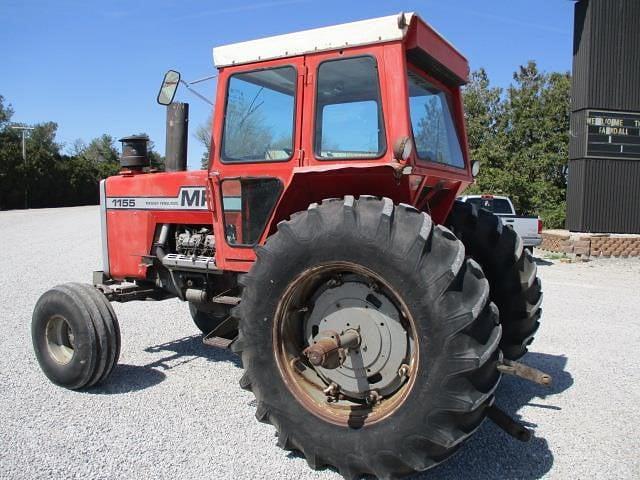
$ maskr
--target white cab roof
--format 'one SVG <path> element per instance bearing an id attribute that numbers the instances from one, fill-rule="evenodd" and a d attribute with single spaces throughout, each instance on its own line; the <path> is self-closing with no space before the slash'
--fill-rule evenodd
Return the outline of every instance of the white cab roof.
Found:
<path id="1" fill-rule="evenodd" d="M 308 30 L 222 46 L 213 48 L 213 59 L 216 67 L 221 67 L 301 55 L 308 53 L 400 40 L 404 38 L 415 13 L 402 13 L 400 14 Z"/>

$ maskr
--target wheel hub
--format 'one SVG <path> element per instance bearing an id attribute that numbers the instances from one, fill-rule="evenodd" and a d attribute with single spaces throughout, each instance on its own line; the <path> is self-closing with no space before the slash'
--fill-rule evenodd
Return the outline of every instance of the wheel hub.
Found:
<path id="1" fill-rule="evenodd" d="M 393 303 L 383 294 L 379 292 L 373 286 L 360 281 L 354 280 L 341 283 L 327 282 L 327 289 L 321 290 L 315 299 L 313 309 L 306 322 L 304 336 L 311 347 L 333 335 L 344 335 L 351 330 L 356 330 L 359 335 L 359 344 L 343 349 L 341 360 L 335 368 L 315 367 L 316 371 L 329 384 L 336 384 L 342 394 L 359 399 L 365 399 L 371 396 L 370 392 L 374 391 L 383 396 L 392 393 L 402 385 L 404 378 L 402 368 L 405 363 L 411 340 L 401 322 L 401 314 Z"/>
<path id="2" fill-rule="evenodd" d="M 57 362 L 64 365 L 70 362 L 74 354 L 75 338 L 70 326 L 66 319 L 58 315 L 53 315 L 48 321 L 46 327 L 46 335 L 47 347 L 53 359 Z"/>

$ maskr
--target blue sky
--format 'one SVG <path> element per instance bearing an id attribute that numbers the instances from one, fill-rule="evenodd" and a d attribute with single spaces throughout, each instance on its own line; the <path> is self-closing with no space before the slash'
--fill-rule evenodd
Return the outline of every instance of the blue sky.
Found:
<path id="1" fill-rule="evenodd" d="M 163 73 L 169 68 L 181 70 L 184 79 L 191 80 L 215 73 L 211 52 L 212 46 L 407 11 L 416 11 L 459 49 L 470 61 L 472 69 L 484 67 L 495 85 L 506 86 L 511 82 L 513 70 L 532 58 L 546 71 L 567 71 L 571 69 L 573 0 L 425 0 L 421 1 L 267 0 L 206 1 L 200 0 L 111 1 L 73 0 L 0 0 L 0 92 L 15 110 L 14 121 L 33 123 L 51 120 L 59 124 L 58 141 L 70 146 L 77 137 L 87 141 L 105 132 L 116 137 L 147 131 L 161 153 L 164 149 L 165 109 L 154 102 Z M 176 100 L 190 102 L 189 166 L 196 167 L 203 150 L 192 134 L 197 126 L 205 121 L 212 108 L 182 89 Z M 199 91 L 213 100 L 215 85 L 215 81 L 199 84 Z"/>

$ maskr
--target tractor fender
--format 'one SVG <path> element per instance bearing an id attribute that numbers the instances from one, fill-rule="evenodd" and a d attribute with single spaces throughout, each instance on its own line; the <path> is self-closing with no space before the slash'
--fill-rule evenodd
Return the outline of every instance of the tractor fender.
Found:
<path id="1" fill-rule="evenodd" d="M 402 175 L 402 169 L 405 165 L 393 161 L 393 163 L 355 163 L 351 165 L 319 165 L 299 167 L 294 168 L 290 179 L 274 211 L 267 235 L 274 233 L 279 222 L 288 219 L 292 213 L 305 210 L 310 204 L 329 198 L 340 198 L 350 194 L 354 196 L 369 195 L 391 198 L 395 203 L 411 203 L 411 197 L 408 175 Z"/>

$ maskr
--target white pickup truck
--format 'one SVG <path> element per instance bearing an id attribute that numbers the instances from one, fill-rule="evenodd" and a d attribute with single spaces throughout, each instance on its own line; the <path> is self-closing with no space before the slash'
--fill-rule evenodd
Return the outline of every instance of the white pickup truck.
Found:
<path id="1" fill-rule="evenodd" d="M 458 200 L 475 205 L 479 208 L 485 209 L 493 213 L 500 218 L 504 225 L 514 229 L 523 240 L 523 245 L 530 250 L 534 247 L 539 245 L 542 241 L 541 233 L 542 229 L 542 220 L 538 217 L 523 217 L 517 216 L 511 200 L 507 196 L 484 195 L 466 195 L 458 198 Z"/>

